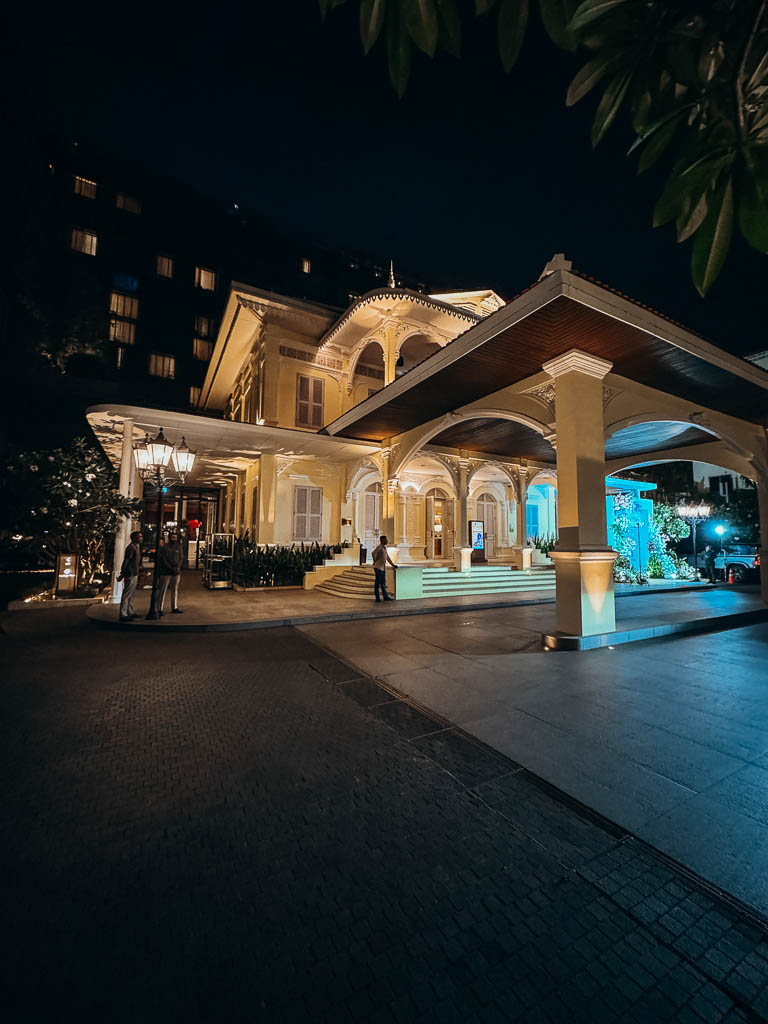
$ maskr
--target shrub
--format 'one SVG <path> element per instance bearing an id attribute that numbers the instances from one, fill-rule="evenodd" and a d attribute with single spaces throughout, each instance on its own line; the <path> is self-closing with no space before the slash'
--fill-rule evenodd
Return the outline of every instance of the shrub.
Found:
<path id="1" fill-rule="evenodd" d="M 248 587 L 267 587 L 301 585 L 305 573 L 340 551 L 340 547 L 320 544 L 316 542 L 310 544 L 265 546 L 258 545 L 251 538 L 247 530 L 244 535 L 235 540 L 233 563 L 233 582 L 239 586 Z"/>

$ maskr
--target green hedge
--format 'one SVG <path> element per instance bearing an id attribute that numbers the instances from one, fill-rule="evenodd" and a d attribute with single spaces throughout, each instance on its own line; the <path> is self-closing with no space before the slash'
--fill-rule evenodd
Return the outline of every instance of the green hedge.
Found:
<path id="1" fill-rule="evenodd" d="M 296 545 L 260 546 L 254 542 L 247 531 L 243 536 L 235 539 L 233 565 L 233 582 L 239 586 L 248 587 L 264 587 L 301 585 L 305 573 L 340 552 L 341 548 L 317 543 Z"/>

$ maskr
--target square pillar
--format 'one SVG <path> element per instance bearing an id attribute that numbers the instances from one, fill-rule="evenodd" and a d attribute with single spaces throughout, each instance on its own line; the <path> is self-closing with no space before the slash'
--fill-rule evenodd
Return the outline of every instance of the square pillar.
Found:
<path id="1" fill-rule="evenodd" d="M 764 603 L 768 605 L 768 475 L 759 474 L 756 480 L 760 529 L 760 545 L 759 549 L 760 565 L 761 597 Z"/>
<path id="2" fill-rule="evenodd" d="M 261 454 L 259 462 L 259 484 L 257 493 L 258 505 L 258 544 L 271 544 L 275 542 L 275 519 L 277 476 L 277 457 L 272 454 Z"/>
<path id="3" fill-rule="evenodd" d="M 551 554 L 556 571 L 557 631 L 562 634 L 586 636 L 615 630 L 613 566 L 617 553 L 607 543 L 606 532 L 603 379 L 612 367 L 611 363 L 574 349 L 546 363 L 543 368 L 555 381 L 556 409 L 556 439 L 559 517 L 559 542 Z"/>
<path id="4" fill-rule="evenodd" d="M 133 434 L 134 420 L 124 418 L 121 457 L 119 473 L 119 492 L 126 497 L 130 498 L 134 496 L 135 470 L 133 451 Z M 132 518 L 128 516 L 123 516 L 115 532 L 113 562 L 112 584 L 110 602 L 119 605 L 122 595 L 123 583 L 117 581 L 126 549 L 130 541 L 130 535 L 132 528 Z"/>

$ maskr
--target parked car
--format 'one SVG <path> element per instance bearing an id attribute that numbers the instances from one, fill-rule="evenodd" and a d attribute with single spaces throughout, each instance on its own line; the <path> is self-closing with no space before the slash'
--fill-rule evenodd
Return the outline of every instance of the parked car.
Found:
<path id="1" fill-rule="evenodd" d="M 760 559 L 757 546 L 744 544 L 735 544 L 725 547 L 722 554 L 718 548 L 715 560 L 715 568 L 719 576 L 727 580 L 732 569 L 734 582 L 739 583 L 747 582 L 759 574 L 760 564 Z M 703 555 L 698 551 L 697 556 L 697 565 L 700 570 L 704 567 Z"/>

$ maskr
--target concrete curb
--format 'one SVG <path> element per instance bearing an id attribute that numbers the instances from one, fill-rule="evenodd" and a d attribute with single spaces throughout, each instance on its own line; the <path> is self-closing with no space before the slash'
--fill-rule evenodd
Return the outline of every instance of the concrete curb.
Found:
<path id="1" fill-rule="evenodd" d="M 768 608 L 763 608 L 711 617 L 617 631 L 586 636 L 576 636 L 562 633 L 542 634 L 542 645 L 550 650 L 571 651 L 591 650 L 670 636 L 688 636 L 706 633 L 736 629 L 768 621 Z"/>

